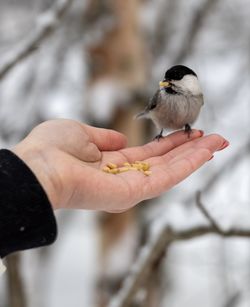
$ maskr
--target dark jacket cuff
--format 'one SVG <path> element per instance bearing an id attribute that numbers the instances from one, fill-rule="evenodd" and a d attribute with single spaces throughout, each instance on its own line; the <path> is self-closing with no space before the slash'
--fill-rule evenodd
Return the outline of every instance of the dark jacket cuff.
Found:
<path id="1" fill-rule="evenodd" d="M 50 244 L 55 241 L 57 234 L 57 227 L 55 217 L 51 205 L 45 192 L 36 177 L 25 163 L 11 151 L 3 149 L 0 152 L 0 257 L 3 257 L 15 251 L 23 250 Z"/>

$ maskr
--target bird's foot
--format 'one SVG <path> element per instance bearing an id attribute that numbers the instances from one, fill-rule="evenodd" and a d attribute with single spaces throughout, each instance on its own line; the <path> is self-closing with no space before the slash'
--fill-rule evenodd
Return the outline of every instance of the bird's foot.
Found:
<path id="1" fill-rule="evenodd" d="M 188 137 L 189 139 L 192 132 L 192 130 L 189 124 L 186 124 L 185 126 L 184 133 L 187 133 Z"/>
<path id="2" fill-rule="evenodd" d="M 155 136 L 153 140 L 157 140 L 159 142 L 162 137 L 163 139 L 163 134 L 162 136 L 163 132 L 163 129 L 162 129 L 159 134 Z"/>

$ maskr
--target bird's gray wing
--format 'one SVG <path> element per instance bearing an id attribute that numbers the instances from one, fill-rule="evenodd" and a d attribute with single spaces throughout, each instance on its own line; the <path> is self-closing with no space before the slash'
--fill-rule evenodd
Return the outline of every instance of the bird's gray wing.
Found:
<path id="1" fill-rule="evenodd" d="M 154 109 L 157 105 L 157 104 L 159 101 L 160 90 L 158 89 L 154 95 L 149 102 L 149 103 L 146 108 L 146 111 L 149 111 Z"/>
<path id="2" fill-rule="evenodd" d="M 135 116 L 136 119 L 144 117 L 148 117 L 147 116 L 149 112 L 150 111 L 154 109 L 157 105 L 157 104 L 159 97 L 160 90 L 157 90 L 153 97 L 150 100 L 148 104 L 144 110 L 144 111 L 141 112 Z"/>

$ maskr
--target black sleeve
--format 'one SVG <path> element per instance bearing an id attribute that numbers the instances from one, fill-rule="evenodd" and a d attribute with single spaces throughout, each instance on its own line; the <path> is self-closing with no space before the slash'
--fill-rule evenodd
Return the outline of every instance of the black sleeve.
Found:
<path id="1" fill-rule="evenodd" d="M 55 241 L 57 233 L 57 227 L 55 217 L 51 205 L 45 192 L 35 176 L 25 163 L 12 152 L 3 148 L 0 152 L 0 257 L 4 257 L 12 252 L 51 244 Z"/>

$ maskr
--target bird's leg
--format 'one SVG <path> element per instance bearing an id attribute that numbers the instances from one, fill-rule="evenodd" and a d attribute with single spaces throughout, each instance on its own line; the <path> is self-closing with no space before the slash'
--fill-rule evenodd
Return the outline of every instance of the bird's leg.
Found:
<path id="1" fill-rule="evenodd" d="M 189 124 L 186 124 L 185 127 L 184 133 L 187 133 L 188 135 L 188 137 L 189 139 L 192 132 L 192 130 Z"/>
<path id="2" fill-rule="evenodd" d="M 154 140 L 157 140 L 159 142 L 160 139 L 163 138 L 162 133 L 163 135 L 163 130 L 162 128 L 159 134 L 155 136 Z"/>

